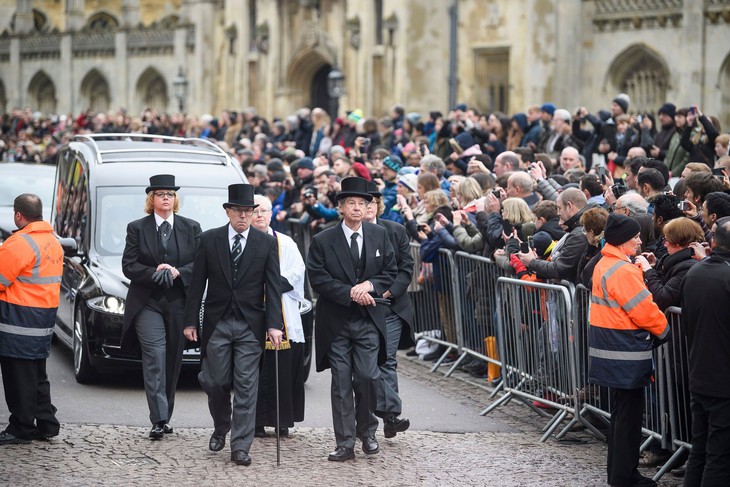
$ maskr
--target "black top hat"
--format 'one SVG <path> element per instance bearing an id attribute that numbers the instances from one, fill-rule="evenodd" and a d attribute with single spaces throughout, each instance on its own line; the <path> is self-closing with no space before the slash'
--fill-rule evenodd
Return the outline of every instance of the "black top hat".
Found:
<path id="1" fill-rule="evenodd" d="M 160 189 L 170 189 L 176 191 L 180 189 L 180 187 L 175 185 L 175 176 L 170 174 L 160 174 L 149 177 L 150 184 L 145 191 L 146 193 Z"/>
<path id="2" fill-rule="evenodd" d="M 349 197 L 360 197 L 365 199 L 369 202 L 373 200 L 373 195 L 368 192 L 368 181 L 359 177 L 346 177 L 341 182 L 341 190 L 337 195 L 336 199 L 338 200 Z"/>
<path id="3" fill-rule="evenodd" d="M 374 197 L 378 198 L 382 197 L 382 193 L 380 192 L 376 183 L 371 181 L 367 181 L 368 187 L 368 193 Z"/>
<path id="4" fill-rule="evenodd" d="M 232 206 L 245 207 L 256 207 L 260 205 L 254 203 L 254 187 L 249 184 L 237 183 L 239 184 L 233 184 L 228 186 L 228 201 L 222 205 L 225 209 Z"/>

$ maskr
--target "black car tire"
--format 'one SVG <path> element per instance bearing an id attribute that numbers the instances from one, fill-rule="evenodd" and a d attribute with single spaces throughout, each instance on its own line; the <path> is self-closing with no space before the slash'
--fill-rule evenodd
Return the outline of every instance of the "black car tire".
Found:
<path id="1" fill-rule="evenodd" d="M 73 343 L 73 361 L 75 378 L 78 383 L 85 384 L 93 382 L 98 377 L 98 373 L 91 363 L 89 357 L 88 345 L 86 335 L 86 321 L 84 315 L 79 308 L 77 309 L 74 318 Z"/>

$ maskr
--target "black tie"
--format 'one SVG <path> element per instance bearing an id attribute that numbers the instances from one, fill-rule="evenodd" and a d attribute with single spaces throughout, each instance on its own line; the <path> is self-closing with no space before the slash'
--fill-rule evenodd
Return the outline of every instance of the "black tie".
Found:
<path id="1" fill-rule="evenodd" d="M 166 249 L 171 235 L 171 224 L 167 221 L 163 221 L 159 228 L 159 232 L 162 246 Z"/>
<path id="2" fill-rule="evenodd" d="M 359 249 L 357 241 L 358 233 L 353 233 L 350 238 L 351 238 L 350 249 L 353 266 L 353 268 L 357 271 L 358 264 L 359 260 Z"/>
<path id="3" fill-rule="evenodd" d="M 242 254 L 242 250 L 241 239 L 243 238 L 241 234 L 236 234 L 234 237 L 234 244 L 232 248 L 231 252 L 233 259 L 234 268 L 237 268 L 240 258 Z"/>

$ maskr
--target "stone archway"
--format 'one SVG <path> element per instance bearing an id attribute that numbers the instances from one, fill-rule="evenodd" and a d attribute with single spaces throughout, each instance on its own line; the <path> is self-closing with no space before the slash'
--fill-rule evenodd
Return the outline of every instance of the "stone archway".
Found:
<path id="1" fill-rule="evenodd" d="M 318 47 L 302 49 L 292 57 L 287 70 L 287 85 L 289 89 L 292 109 L 315 103 L 321 103 L 321 87 L 322 71 L 328 73 L 334 63 L 334 58 L 325 48 Z M 314 85 L 316 76 L 319 88 L 315 97 Z M 323 106 L 326 110 L 330 110 L 330 106 Z M 324 77 L 326 83 L 326 73 Z"/>
<path id="2" fill-rule="evenodd" d="M 720 101 L 718 117 L 725 132 L 728 132 L 728 128 L 730 128 L 730 54 L 728 54 L 725 59 L 720 69 L 719 78 L 717 85 L 719 89 L 720 97 Z"/>
<path id="3" fill-rule="evenodd" d="M 34 111 L 39 111 L 46 114 L 52 114 L 56 113 L 57 100 L 56 95 L 56 89 L 54 84 L 50 77 L 43 71 L 39 71 L 32 78 L 28 86 L 28 100 L 29 104 Z"/>
<path id="4" fill-rule="evenodd" d="M 629 109 L 632 113 L 647 112 L 655 112 L 666 100 L 666 96 L 669 85 L 669 71 L 666 63 L 660 54 L 645 44 L 634 44 L 618 54 L 611 64 L 607 73 L 607 80 L 611 88 L 611 93 L 625 93 L 629 95 L 631 102 Z"/>
<path id="5" fill-rule="evenodd" d="M 136 87 L 136 96 L 137 104 L 141 111 L 147 107 L 151 107 L 161 113 L 168 110 L 169 97 L 168 96 L 167 84 L 163 76 L 155 68 L 149 67 L 139 77 Z"/>
<path id="6" fill-rule="evenodd" d="M 108 112 L 111 104 L 110 89 L 107 79 L 96 69 L 91 69 L 84 78 L 80 87 L 80 98 L 83 107 L 88 108 L 97 113 Z"/>

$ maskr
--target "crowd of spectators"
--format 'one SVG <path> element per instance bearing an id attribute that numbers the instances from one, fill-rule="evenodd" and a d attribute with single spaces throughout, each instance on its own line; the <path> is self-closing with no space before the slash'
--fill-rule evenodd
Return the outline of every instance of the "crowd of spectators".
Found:
<path id="1" fill-rule="evenodd" d="M 463 103 L 448 112 L 415 113 L 395 104 L 388 115 L 378 118 L 356 109 L 332 120 L 322 108 L 303 108 L 283 119 L 266 120 L 251 107 L 241 111 L 224 110 L 216 117 L 158 113 L 150 108 L 137 117 L 125 112 L 51 116 L 18 108 L 2 117 L 1 159 L 53 164 L 59 147 L 81 133 L 133 133 L 206 138 L 215 142 L 238 162 L 258 193 L 272 200 L 272 228 L 286 232 L 286 220 L 294 219 L 315 233 L 339 221 L 336 199 L 342 178 L 354 175 L 375 182 L 383 196 L 384 209 L 381 218 L 404 224 L 413 242 L 420 243 L 422 268 L 417 269 L 419 285 L 433 278 L 440 248 L 484 256 L 517 278 L 552 283 L 567 281 L 591 288 L 593 272 L 605 243 L 603 234 L 610 211 L 635 219 L 641 228 L 641 253 L 634 261 L 643 269 L 647 287 L 661 310 L 680 305 L 682 279 L 692 266 L 709 255 L 716 220 L 730 215 L 730 134 L 723 132 L 717 117 L 704 115 L 696 105 L 680 108 L 666 102 L 654 113 L 632 113 L 630 97 L 621 93 L 612 100 L 608 109 L 592 114 L 584 106 L 572 112 L 546 102 L 510 116 L 500 112 L 484 113 Z M 475 376 L 487 376 L 487 363 L 474 359 L 461 365 Z M 445 340 L 456 343 L 453 323 L 444 318 Z M 445 290 L 436 288 L 441 303 Z"/>

